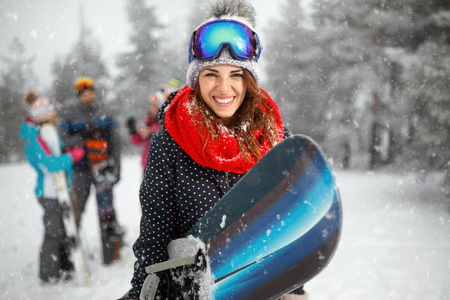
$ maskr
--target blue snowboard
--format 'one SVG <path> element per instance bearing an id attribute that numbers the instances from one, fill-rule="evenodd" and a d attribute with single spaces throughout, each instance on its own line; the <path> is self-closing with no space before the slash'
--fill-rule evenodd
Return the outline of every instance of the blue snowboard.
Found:
<path id="1" fill-rule="evenodd" d="M 342 222 L 342 211 L 339 193 L 330 165 L 314 141 L 303 135 L 294 135 L 278 144 L 270 151 L 209 211 L 198 222 L 187 234 L 201 239 L 207 246 L 213 282 L 212 287 L 214 299 L 276 299 L 302 285 L 315 276 L 325 267 L 332 257 L 338 244 Z"/>

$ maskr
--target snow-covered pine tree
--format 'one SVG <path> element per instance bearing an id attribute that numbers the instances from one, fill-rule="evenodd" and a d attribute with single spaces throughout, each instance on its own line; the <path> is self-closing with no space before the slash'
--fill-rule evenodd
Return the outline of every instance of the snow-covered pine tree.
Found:
<path id="1" fill-rule="evenodd" d="M 264 67 L 265 73 L 265 78 L 262 85 L 279 105 L 286 124 L 293 132 L 309 135 L 317 141 L 322 142 L 324 133 L 322 124 L 324 107 L 327 105 L 323 98 L 319 96 L 315 87 L 321 80 L 321 72 L 315 68 L 314 62 L 319 59 L 318 45 L 313 44 L 314 31 L 307 27 L 305 12 L 301 5 L 301 1 L 295 0 L 287 0 L 280 6 L 280 18 L 269 20 L 264 30 L 266 39 L 261 41 L 263 48 L 261 63 Z"/>
<path id="2" fill-rule="evenodd" d="M 73 100 L 75 96 L 74 84 L 77 78 L 84 76 L 92 77 L 95 81 L 96 89 L 96 101 L 104 101 L 109 90 L 108 84 L 109 74 L 106 65 L 101 56 L 101 44 L 96 40 L 84 19 L 84 14 L 82 8 L 80 8 L 80 33 L 78 39 L 71 49 L 69 53 L 62 57 L 56 57 L 52 64 L 52 73 L 54 77 L 52 85 L 51 97 L 63 104 L 67 101 Z"/>
<path id="3" fill-rule="evenodd" d="M 450 9 L 450 2 L 438 0 L 424 2 L 417 0 L 410 3 L 411 24 L 414 30 L 409 31 L 409 47 L 400 47 L 394 45 L 386 51 L 391 59 L 402 67 L 402 71 L 399 77 L 399 86 L 396 92 L 404 110 L 404 124 L 407 134 L 404 144 L 404 150 L 402 154 L 402 161 L 416 171 L 444 170 L 446 175 L 446 186 L 450 187 L 450 154 L 448 150 L 450 145 Z"/>
<path id="4" fill-rule="evenodd" d="M 27 115 L 26 108 L 23 102 L 23 96 L 28 89 L 37 89 L 37 81 L 32 68 L 33 57 L 27 57 L 24 45 L 19 38 L 15 37 L 8 46 L 8 55 L 1 58 L 5 66 L 0 75 L 0 117 L 1 121 L 0 132 L 0 139 L 3 143 L 0 143 L 0 164 L 23 158 L 22 143 L 19 137 L 19 131 L 23 118 Z"/>
<path id="5" fill-rule="evenodd" d="M 330 86 L 321 89 L 330 102 L 327 121 L 330 129 L 327 138 L 327 148 L 335 158 L 341 156 L 343 160 L 347 160 L 349 150 L 356 152 L 365 153 L 364 160 L 369 162 L 369 167 L 373 168 L 382 161 L 389 159 L 389 150 L 388 143 L 390 123 L 389 112 L 389 96 L 391 67 L 384 54 L 386 9 L 381 1 L 356 1 L 352 0 L 340 1 L 320 0 L 314 2 L 316 39 L 325 58 L 318 61 L 318 68 L 325 71 L 325 83 Z"/>
<path id="6" fill-rule="evenodd" d="M 130 50 L 120 54 L 117 59 L 118 75 L 115 79 L 114 89 L 116 98 L 121 105 L 121 116 L 122 121 L 131 116 L 143 118 L 148 110 L 149 96 L 160 88 L 165 79 L 163 77 L 165 65 L 162 60 L 164 53 L 161 48 L 163 26 L 161 25 L 155 6 L 148 6 L 145 0 L 132 0 L 127 2 L 126 7 L 128 18 L 131 26 L 130 33 Z"/>

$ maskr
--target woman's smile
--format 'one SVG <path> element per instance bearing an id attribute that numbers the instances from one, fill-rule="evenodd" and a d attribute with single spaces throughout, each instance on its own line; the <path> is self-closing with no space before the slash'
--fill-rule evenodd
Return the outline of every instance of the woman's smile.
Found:
<path id="1" fill-rule="evenodd" d="M 213 97 L 214 99 L 215 100 L 221 104 L 228 104 L 232 101 L 233 101 L 235 97 L 234 96 L 232 97 L 227 98 Z"/>
<path id="2" fill-rule="evenodd" d="M 243 76 L 243 71 L 241 67 L 230 65 L 216 65 L 201 70 L 199 77 L 199 83 L 202 97 L 208 107 L 221 119 L 226 123 L 235 113 L 241 105 L 245 97 L 246 91 Z"/>

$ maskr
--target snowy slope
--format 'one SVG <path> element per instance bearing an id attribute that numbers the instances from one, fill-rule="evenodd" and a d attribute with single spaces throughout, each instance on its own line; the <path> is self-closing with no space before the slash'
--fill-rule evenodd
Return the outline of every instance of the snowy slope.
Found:
<path id="1" fill-rule="evenodd" d="M 344 228 L 338 251 L 328 267 L 321 274 L 305 286 L 310 295 L 310 300 L 345 299 L 414 299 L 433 299 L 437 300 L 450 299 L 450 217 L 449 206 L 437 184 L 438 175 L 429 175 L 426 180 L 417 181 L 415 175 L 402 175 L 339 171 L 336 175 L 341 191 L 344 208 Z M 0 299 L 40 300 L 45 299 L 71 300 L 76 299 L 117 299 L 128 289 L 134 262 L 131 246 L 138 234 L 140 212 L 138 194 L 142 173 L 138 156 L 123 158 L 122 179 L 115 190 L 116 207 L 120 222 L 127 227 L 126 241 L 129 245 L 122 250 L 122 261 L 110 266 L 103 266 L 100 262 L 100 245 L 95 200 L 91 197 L 82 223 L 84 242 L 91 257 L 89 261 L 93 279 L 90 287 L 79 287 L 71 285 L 41 286 L 37 278 L 38 252 L 43 236 L 42 211 L 33 194 L 35 178 L 34 171 L 26 164 L 0 165 L 0 239 Z"/>

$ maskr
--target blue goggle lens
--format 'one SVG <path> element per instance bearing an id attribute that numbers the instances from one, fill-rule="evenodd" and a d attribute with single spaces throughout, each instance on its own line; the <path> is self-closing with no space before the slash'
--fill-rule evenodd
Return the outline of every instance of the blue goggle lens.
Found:
<path id="1" fill-rule="evenodd" d="M 192 33 L 189 54 L 189 62 L 196 59 L 212 59 L 217 56 L 225 45 L 228 45 L 235 57 L 239 59 L 246 60 L 251 59 L 257 61 L 260 55 L 261 48 L 257 34 L 244 24 L 233 20 L 227 20 L 221 19 L 206 23 Z"/>

